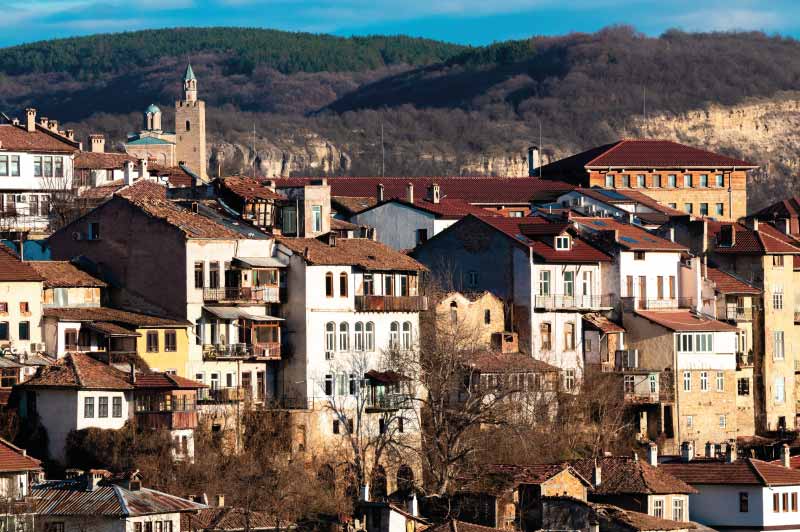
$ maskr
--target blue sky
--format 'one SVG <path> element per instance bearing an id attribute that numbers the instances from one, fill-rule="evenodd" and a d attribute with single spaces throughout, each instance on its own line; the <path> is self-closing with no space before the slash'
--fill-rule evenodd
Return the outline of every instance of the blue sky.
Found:
<path id="1" fill-rule="evenodd" d="M 630 24 L 646 34 L 657 35 L 670 27 L 690 31 L 713 30 L 759 30 L 800 37 L 800 3 L 796 0 L 659 0 L 298 0 L 0 0 L 4 12 L 0 46 L 58 37 L 149 28 L 184 26 L 254 26 L 287 30 L 332 33 L 338 35 L 391 34 L 407 34 L 476 45 L 533 35 L 563 34 L 572 31 L 593 31 L 608 25 L 621 23 Z"/>

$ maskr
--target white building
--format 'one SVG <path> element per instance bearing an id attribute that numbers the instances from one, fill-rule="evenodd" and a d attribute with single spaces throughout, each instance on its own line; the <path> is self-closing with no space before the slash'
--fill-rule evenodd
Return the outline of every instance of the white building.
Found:
<path id="1" fill-rule="evenodd" d="M 561 194 L 556 201 L 561 207 L 570 209 L 584 216 L 597 217 L 612 217 L 619 220 L 643 226 L 649 229 L 658 228 L 674 218 L 687 218 L 687 213 L 662 204 L 650 197 L 636 190 L 613 190 L 598 188 L 579 188 Z M 540 209 L 546 211 L 546 206 Z"/>
<path id="2" fill-rule="evenodd" d="M 61 191 L 69 191 L 72 185 L 74 156 L 80 149 L 80 143 L 75 141 L 73 131 L 60 131 L 58 121 L 40 117 L 37 122 L 36 109 L 27 109 L 24 123 L 16 119 L 10 121 L 0 116 L 0 230 L 43 231 L 47 229 L 50 218 L 51 195 Z"/>

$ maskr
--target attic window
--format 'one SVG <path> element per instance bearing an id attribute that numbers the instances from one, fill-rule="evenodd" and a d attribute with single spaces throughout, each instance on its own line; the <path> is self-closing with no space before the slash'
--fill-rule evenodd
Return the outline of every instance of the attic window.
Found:
<path id="1" fill-rule="evenodd" d="M 557 236 L 555 239 L 555 250 L 570 250 L 570 240 L 569 236 Z"/>

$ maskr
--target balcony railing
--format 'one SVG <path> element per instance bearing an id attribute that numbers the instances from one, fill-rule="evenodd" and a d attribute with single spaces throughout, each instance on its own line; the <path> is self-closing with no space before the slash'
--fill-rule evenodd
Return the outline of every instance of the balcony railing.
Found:
<path id="1" fill-rule="evenodd" d="M 738 322 L 747 322 L 752 321 L 753 317 L 753 309 L 750 307 L 745 308 L 743 307 L 726 307 L 725 318 L 727 321 Z"/>
<path id="2" fill-rule="evenodd" d="M 185 429 L 193 429 L 197 427 L 197 413 L 194 409 L 189 411 L 174 411 L 152 412 L 136 412 L 136 421 L 138 426 L 153 429 L 166 429 L 170 430 Z"/>
<path id="3" fill-rule="evenodd" d="M 426 311 L 428 307 L 427 297 L 423 296 L 394 296 L 372 295 L 357 295 L 355 298 L 355 310 L 361 312 L 419 312 Z"/>
<path id="4" fill-rule="evenodd" d="M 623 305 L 623 310 L 628 311 L 641 310 L 685 309 L 694 307 L 694 298 L 689 297 L 673 298 L 643 299 L 630 297 L 621 298 Z"/>
<path id="5" fill-rule="evenodd" d="M 203 344 L 203 354 L 204 360 L 234 359 L 257 358 L 263 358 L 273 360 L 279 360 L 281 357 L 281 343 L 253 344 L 235 343 L 237 344 Z"/>
<path id="6" fill-rule="evenodd" d="M 396 410 L 405 408 L 409 408 L 411 400 L 406 394 L 391 394 L 390 395 L 376 396 L 368 395 L 366 403 L 366 409 L 374 411 L 383 410 Z"/>
<path id="7" fill-rule="evenodd" d="M 743 352 L 737 352 L 736 355 L 737 365 L 737 369 L 748 367 L 753 367 L 753 356 L 752 352 L 745 353 Z"/>
<path id="8" fill-rule="evenodd" d="M 252 389 L 244 387 L 224 387 L 222 388 L 210 388 L 198 390 L 198 402 L 205 403 L 232 403 L 252 400 Z"/>
<path id="9" fill-rule="evenodd" d="M 274 287 L 235 287 L 203 288 L 203 300 L 206 302 L 223 302 L 246 303 L 280 303 L 280 290 L 276 285 Z"/>
<path id="10" fill-rule="evenodd" d="M 566 295 L 553 294 L 549 295 L 536 295 L 534 298 L 534 304 L 535 308 L 551 310 L 552 309 L 598 309 L 612 306 L 612 297 L 609 295 Z"/>
<path id="11" fill-rule="evenodd" d="M 624 400 L 626 403 L 641 404 L 657 404 L 660 400 L 660 394 L 657 392 L 648 392 L 624 391 Z"/>

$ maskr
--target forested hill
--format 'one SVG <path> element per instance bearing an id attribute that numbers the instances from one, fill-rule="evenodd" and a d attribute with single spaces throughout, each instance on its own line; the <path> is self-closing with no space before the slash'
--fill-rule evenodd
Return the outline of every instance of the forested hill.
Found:
<path id="1" fill-rule="evenodd" d="M 44 115 L 66 122 L 82 136 L 94 131 L 105 133 L 117 149 L 127 133 L 141 128 L 141 111 L 151 103 L 161 104 L 168 125 L 173 101 L 181 95 L 181 77 L 189 58 L 198 77 L 200 97 L 207 101 L 211 168 L 231 172 L 254 166 L 266 174 L 315 173 L 362 175 L 379 173 L 383 156 L 387 174 L 471 174 L 520 175 L 526 172 L 524 152 L 529 144 L 538 142 L 541 123 L 544 158 L 554 158 L 625 136 L 657 135 L 745 157 L 771 170 L 755 188 L 753 196 L 799 192 L 790 176 L 800 168 L 800 140 L 795 139 L 800 123 L 800 96 L 793 92 L 800 88 L 800 44 L 796 40 L 754 32 L 697 34 L 672 31 L 650 38 L 629 27 L 611 27 L 595 33 L 533 38 L 472 47 L 401 36 L 348 38 L 257 29 L 221 28 L 179 28 L 54 40 L 0 49 L 0 110 L 17 117 L 25 106 L 34 106 Z"/>

